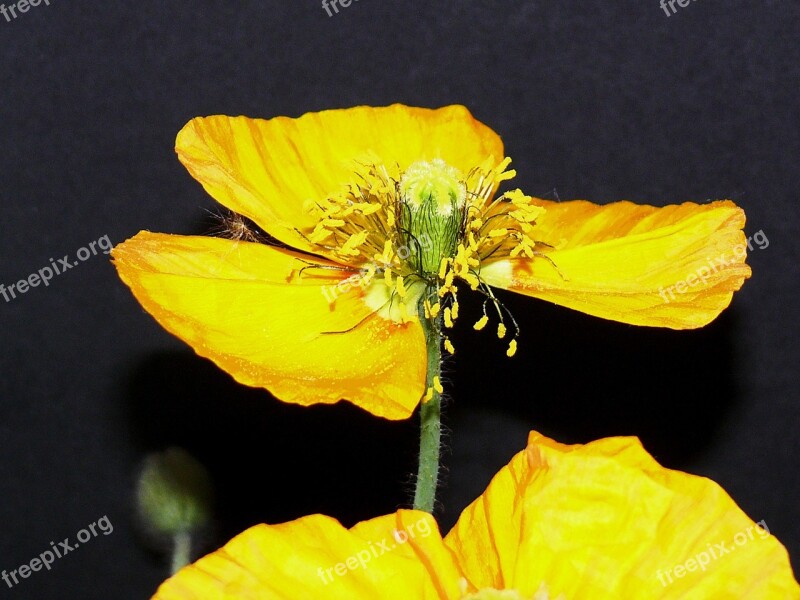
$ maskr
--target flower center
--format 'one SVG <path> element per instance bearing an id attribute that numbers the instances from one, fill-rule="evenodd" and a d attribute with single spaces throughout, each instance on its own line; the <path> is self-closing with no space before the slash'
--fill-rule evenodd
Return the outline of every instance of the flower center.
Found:
<path id="1" fill-rule="evenodd" d="M 487 306 L 494 306 L 498 317 L 497 334 L 500 339 L 506 336 L 508 319 L 515 330 L 506 354 L 512 357 L 516 351 L 518 332 L 515 321 L 480 277 L 482 261 L 521 257 L 548 257 L 538 248 L 551 246 L 530 237 L 536 218 L 545 210 L 517 189 L 495 197 L 499 183 L 515 177 L 515 172 L 507 169 L 511 159 L 506 158 L 497 165 L 491 158 L 464 174 L 441 159 L 414 162 L 403 171 L 399 167 L 372 162 L 359 163 L 351 183 L 340 192 L 318 202 L 309 202 L 307 209 L 319 219 L 312 231 L 303 232 L 307 240 L 323 254 L 336 259 L 342 270 L 351 272 L 348 289 L 355 283 L 363 289 L 364 301 L 380 316 L 401 323 L 422 317 L 451 328 L 458 317 L 457 280 L 462 281 L 485 296 L 483 315 L 474 325 L 475 330 L 483 329 L 488 321 Z M 444 348 L 452 354 L 455 349 L 444 334 Z M 339 294 L 334 293 L 326 295 L 333 305 Z M 332 269 L 311 263 L 307 268 Z"/>

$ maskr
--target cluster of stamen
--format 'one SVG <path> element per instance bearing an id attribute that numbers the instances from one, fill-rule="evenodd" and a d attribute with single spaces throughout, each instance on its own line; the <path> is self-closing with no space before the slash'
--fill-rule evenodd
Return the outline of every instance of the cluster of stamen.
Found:
<path id="1" fill-rule="evenodd" d="M 518 189 L 495 196 L 499 184 L 516 176 L 509 168 L 510 159 L 506 158 L 496 166 L 490 158 L 464 175 L 440 159 L 414 163 L 406 169 L 370 162 L 360 165 L 353 182 L 341 192 L 307 207 L 318 219 L 316 227 L 305 234 L 308 241 L 349 270 L 359 271 L 367 302 L 384 316 L 402 322 L 421 317 L 429 320 L 443 336 L 445 350 L 452 354 L 456 350 L 444 330 L 452 328 L 459 316 L 457 281 L 461 281 L 484 295 L 483 314 L 473 327 L 481 331 L 489 322 L 488 306 L 492 304 L 498 316 L 497 337 L 506 338 L 508 319 L 514 331 L 506 352 L 509 358 L 516 353 L 519 330 L 516 322 L 481 277 L 481 265 L 488 259 L 547 256 L 540 251 L 545 244 L 531 237 L 536 220 L 544 210 Z"/>

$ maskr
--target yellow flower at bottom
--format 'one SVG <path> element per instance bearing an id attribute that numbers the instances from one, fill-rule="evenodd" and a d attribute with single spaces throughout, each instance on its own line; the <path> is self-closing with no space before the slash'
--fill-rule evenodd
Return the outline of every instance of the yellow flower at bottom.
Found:
<path id="1" fill-rule="evenodd" d="M 510 600 L 697 599 L 800 600 L 800 587 L 794 578 L 786 550 L 767 529 L 748 518 L 722 488 L 710 480 L 661 467 L 634 438 L 609 438 L 583 445 L 564 446 L 533 431 L 528 446 L 495 476 L 485 492 L 464 511 L 454 529 L 443 539 L 433 518 L 425 512 L 403 510 L 358 524 L 349 530 L 327 516 L 313 515 L 280 525 L 260 525 L 243 532 L 220 550 L 185 568 L 161 586 L 153 600 L 250 600 L 385 599 Z"/>

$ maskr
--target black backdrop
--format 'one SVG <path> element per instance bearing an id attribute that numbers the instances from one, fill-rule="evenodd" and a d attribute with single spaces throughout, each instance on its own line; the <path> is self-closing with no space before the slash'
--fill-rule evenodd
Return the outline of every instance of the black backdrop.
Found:
<path id="1" fill-rule="evenodd" d="M 752 277 L 719 320 L 700 331 L 672 332 L 610 323 L 507 293 L 502 297 L 524 330 L 518 357 L 507 360 L 502 346 L 464 326 L 455 336 L 458 359 L 448 364 L 448 449 L 440 515 L 444 529 L 523 444 L 532 427 L 568 443 L 612 435 L 637 435 L 663 464 L 714 478 L 754 520 L 764 520 L 800 565 L 800 472 L 797 212 L 799 16 L 798 3 L 701 0 L 667 17 L 656 0 L 595 3 L 357 0 L 330 18 L 316 0 L 176 3 L 151 0 L 110 3 L 50 0 L 9 21 L 0 16 L 0 198 L 2 205 L 0 280 L 6 286 L 105 235 L 115 244 L 141 230 L 202 233 L 214 203 L 180 165 L 173 152 L 174 134 L 193 116 L 220 113 L 267 117 L 360 104 L 464 105 L 500 133 L 519 173 L 516 184 L 533 195 L 608 202 L 622 198 L 655 204 L 731 197 L 747 210 L 749 235 L 762 230 L 770 245 L 751 253 Z M 351 524 L 407 503 L 416 448 L 416 421 L 386 423 L 345 404 L 307 409 L 277 403 L 267 392 L 243 388 L 161 329 L 136 303 L 103 253 L 0 306 L 0 499 L 0 569 L 12 570 L 106 514 L 115 528 L 12 588 L 0 583 L 0 596 L 23 598 L 145 598 L 165 575 L 159 562 L 135 542 L 130 496 L 138 463 L 147 450 L 182 444 L 209 466 L 219 490 L 216 526 L 208 550 L 254 522 L 279 522 L 319 511 Z"/>

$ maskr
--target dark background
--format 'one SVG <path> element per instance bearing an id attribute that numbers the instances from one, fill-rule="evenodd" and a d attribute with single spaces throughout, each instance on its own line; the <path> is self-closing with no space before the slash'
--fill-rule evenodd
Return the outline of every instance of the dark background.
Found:
<path id="1" fill-rule="evenodd" d="M 667 18 L 656 0 L 617 2 L 473 2 L 360 0 L 329 18 L 317 0 L 253 2 L 50 2 L 7 22 L 0 16 L 0 202 L 0 282 L 8 285 L 105 235 L 117 244 L 142 229 L 179 233 L 203 233 L 215 204 L 179 163 L 173 151 L 175 133 L 193 116 L 219 113 L 266 117 L 361 104 L 464 105 L 501 135 L 519 173 L 516 184 L 531 194 L 604 203 L 623 198 L 655 205 L 731 197 L 748 212 L 747 234 L 762 230 L 770 246 L 751 252 L 752 277 L 719 320 L 701 331 L 673 332 L 610 323 L 508 293 L 501 296 L 524 330 L 519 353 L 510 361 L 493 335 L 464 326 L 456 335 L 457 359 L 448 364 L 448 450 L 440 513 L 444 530 L 517 450 L 533 427 L 564 442 L 584 442 L 608 435 L 638 435 L 661 464 L 714 478 L 756 522 L 763 519 L 800 565 L 798 266 L 798 3 L 774 1 L 701 0 Z M 0 598 L 147 598 L 166 574 L 162 563 L 135 540 L 131 495 L 138 465 L 147 450 L 184 445 L 210 468 L 219 491 L 216 531 L 206 539 L 209 551 L 254 522 L 280 522 L 315 512 L 331 514 L 349 525 L 409 503 L 418 424 L 377 420 L 346 404 L 308 409 L 281 404 L 264 391 L 244 388 L 161 329 L 137 304 L 103 254 L 10 301 L 0 300 L 0 569 L 12 570 L 106 514 L 115 527 L 10 590 L 0 581 Z M 475 300 L 461 310 L 468 316 L 478 310 Z"/>

